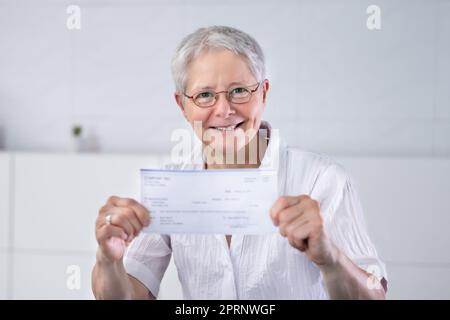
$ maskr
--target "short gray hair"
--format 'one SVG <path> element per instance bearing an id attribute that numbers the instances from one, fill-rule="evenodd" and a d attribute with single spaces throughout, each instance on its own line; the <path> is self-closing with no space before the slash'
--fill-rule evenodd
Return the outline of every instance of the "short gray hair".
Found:
<path id="1" fill-rule="evenodd" d="M 177 92 L 182 93 L 186 89 L 187 75 L 187 68 L 190 62 L 204 49 L 227 49 L 243 57 L 247 63 L 250 70 L 258 82 L 265 80 L 265 60 L 263 52 L 260 46 L 253 37 L 244 32 L 234 28 L 225 26 L 212 26 L 205 28 L 201 28 L 190 34 L 183 39 L 177 48 L 175 55 L 172 60 L 172 74 Z"/>

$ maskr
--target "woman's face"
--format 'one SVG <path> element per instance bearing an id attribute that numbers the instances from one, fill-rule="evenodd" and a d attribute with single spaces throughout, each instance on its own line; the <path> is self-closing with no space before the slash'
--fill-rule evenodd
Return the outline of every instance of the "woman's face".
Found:
<path id="1" fill-rule="evenodd" d="M 266 98 L 269 87 L 269 80 L 264 80 L 253 94 L 248 102 L 241 104 L 235 104 L 226 100 L 226 93 L 220 93 L 213 107 L 201 108 L 194 104 L 193 100 L 185 97 L 181 94 L 175 94 L 176 100 L 188 122 L 192 125 L 196 134 L 203 143 L 218 150 L 238 152 L 257 134 L 261 121 L 261 116 L 265 108 Z M 186 95 L 191 96 L 209 90 L 215 92 L 233 90 L 240 92 L 239 88 L 248 87 L 253 90 L 257 87 L 257 81 L 249 69 L 244 59 L 240 56 L 228 50 L 205 50 L 196 57 L 188 66 L 187 75 Z M 229 130 L 223 130 L 224 127 L 237 126 Z"/>

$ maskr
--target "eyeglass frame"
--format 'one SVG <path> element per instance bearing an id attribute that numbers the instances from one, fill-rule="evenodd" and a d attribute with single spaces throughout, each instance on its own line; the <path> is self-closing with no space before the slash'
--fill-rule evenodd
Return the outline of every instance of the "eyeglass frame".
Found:
<path id="1" fill-rule="evenodd" d="M 191 99 L 194 104 L 195 105 L 200 108 L 204 109 L 213 107 L 217 102 L 219 93 L 227 93 L 226 96 L 227 101 L 234 104 L 243 104 L 247 103 L 252 99 L 253 93 L 255 93 L 259 88 L 263 82 L 264 81 L 261 81 L 257 83 L 252 85 L 246 86 L 241 86 L 241 87 L 249 90 L 250 92 L 250 96 L 249 100 L 245 102 L 237 103 L 230 101 L 229 94 L 230 96 L 230 91 L 231 91 L 237 88 L 230 89 L 232 90 L 227 90 L 216 92 L 212 90 L 208 92 L 214 93 L 214 103 L 210 106 L 200 106 L 195 103 L 194 98 L 195 96 L 204 92 L 206 91 L 203 91 L 199 92 L 190 96 L 189 96 L 184 92 L 183 91 L 183 95 L 187 98 Z M 249 89 L 256 84 L 258 86 L 254 89 Z"/>

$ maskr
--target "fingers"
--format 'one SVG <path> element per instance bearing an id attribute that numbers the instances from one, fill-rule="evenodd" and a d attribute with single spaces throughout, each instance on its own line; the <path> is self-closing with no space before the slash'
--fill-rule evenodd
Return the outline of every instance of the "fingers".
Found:
<path id="1" fill-rule="evenodd" d="M 307 204 L 300 203 L 296 205 L 288 208 L 279 213 L 279 225 L 280 229 L 283 225 L 288 225 L 295 221 L 299 220 L 304 221 L 312 220 L 316 218 L 316 216 L 320 215 L 313 206 L 310 206 Z"/>
<path id="2" fill-rule="evenodd" d="M 307 224 L 300 227 L 299 226 L 299 230 L 288 235 L 288 242 L 293 246 L 299 249 L 300 251 L 305 252 L 308 248 L 308 242 L 309 234 L 311 233 L 311 229 L 310 228 L 309 229 Z"/>
<path id="3" fill-rule="evenodd" d="M 134 236 L 138 234 L 141 230 L 143 226 L 137 216 L 133 209 L 125 207 L 115 207 L 115 210 L 119 213 L 115 215 L 113 211 L 112 213 L 111 224 L 123 225 L 127 224 L 131 225 L 132 229 L 132 234 L 129 233 L 129 235 Z"/>
<path id="4" fill-rule="evenodd" d="M 306 195 L 295 197 L 281 197 L 276 201 L 271 210 L 271 216 L 275 225 L 279 226 L 279 232 L 283 237 L 287 237 L 290 244 L 301 251 L 306 251 L 308 247 L 309 237 L 313 235 L 316 231 L 321 229 L 322 223 L 322 219 L 320 213 L 319 203 Z"/>
<path id="5" fill-rule="evenodd" d="M 130 198 L 122 198 L 115 196 L 113 196 L 109 198 L 107 203 L 113 206 L 132 208 L 135 213 L 141 225 L 146 226 L 150 225 L 150 218 L 149 211 L 145 207 L 135 200 Z"/>
<path id="6" fill-rule="evenodd" d="M 279 231 L 282 236 L 285 237 L 291 232 L 292 232 L 293 229 L 305 224 L 308 223 L 308 219 L 306 217 L 302 216 L 300 217 L 298 217 L 286 222 L 280 224 L 279 227 Z"/>
<path id="7" fill-rule="evenodd" d="M 131 207 L 134 211 L 142 226 L 148 226 L 150 223 L 150 215 L 148 209 L 143 206 L 137 202 L 133 200 L 135 203 L 131 205 Z"/>
<path id="8" fill-rule="evenodd" d="M 128 237 L 126 233 L 123 228 L 111 225 L 106 225 L 101 228 L 97 230 L 97 240 L 99 244 L 100 244 L 112 237 L 122 238 L 120 239 L 126 240 Z"/>
<path id="9" fill-rule="evenodd" d="M 314 227 L 312 223 L 308 221 L 307 222 L 303 221 L 296 221 L 296 222 L 288 226 L 286 230 L 286 236 L 290 244 L 298 249 L 303 252 L 307 250 L 308 244 L 308 240 L 311 234 L 314 229 Z"/>
<path id="10" fill-rule="evenodd" d="M 148 210 L 136 201 L 128 198 L 120 198 L 115 196 L 111 196 L 106 203 L 100 210 L 100 212 L 96 222 L 96 230 L 100 229 L 106 226 L 106 216 L 111 214 L 111 225 L 118 227 L 123 229 L 127 236 L 125 240 L 130 241 L 139 234 L 142 228 L 150 224 L 150 219 Z"/>
<path id="11" fill-rule="evenodd" d="M 279 197 L 272 207 L 270 213 L 273 223 L 277 226 L 284 222 L 286 222 L 295 219 L 297 215 L 302 214 L 303 211 L 309 207 L 314 205 L 318 202 L 305 195 L 299 196 L 285 196 Z"/>
<path id="12" fill-rule="evenodd" d="M 279 213 L 284 209 L 299 203 L 300 201 L 300 197 L 288 196 L 283 196 L 278 198 L 270 210 L 270 215 L 275 225 L 279 226 Z"/>
<path id="13" fill-rule="evenodd" d="M 107 214 L 111 214 L 111 225 L 118 226 L 116 227 L 121 227 L 126 233 L 130 238 L 136 234 L 137 234 L 138 230 L 140 230 L 139 226 L 136 222 L 131 216 L 130 218 L 130 213 L 128 209 L 116 207 L 112 207 L 107 213 Z"/>
<path id="14" fill-rule="evenodd" d="M 278 225 L 281 226 L 285 224 L 289 224 L 292 221 L 298 218 L 303 212 L 303 210 L 300 203 L 293 206 L 287 208 L 281 211 L 278 215 Z"/>

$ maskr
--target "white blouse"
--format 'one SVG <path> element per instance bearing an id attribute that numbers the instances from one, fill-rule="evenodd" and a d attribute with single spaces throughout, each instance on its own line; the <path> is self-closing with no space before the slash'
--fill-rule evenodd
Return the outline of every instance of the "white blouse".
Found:
<path id="1" fill-rule="evenodd" d="M 287 240 L 278 233 L 262 235 L 232 235 L 230 249 L 224 234 L 177 234 L 165 235 L 141 233 L 129 246 L 124 257 L 124 264 L 127 272 L 145 285 L 156 298 L 160 284 L 172 255 L 175 263 L 185 299 L 329 299 L 319 268 L 303 253 L 291 246 Z M 387 277 L 384 263 L 378 258 L 377 252 L 368 235 L 359 198 L 350 178 L 341 166 L 325 155 L 304 151 L 297 148 L 289 147 L 279 139 L 277 130 L 271 130 L 270 141 L 262 162 L 260 168 L 278 168 L 279 195 L 297 195 L 306 194 L 319 202 L 326 232 L 334 242 L 356 265 L 380 278 Z M 204 170 L 201 155 L 201 148 L 198 144 L 193 153 L 181 166 L 168 166 L 173 168 Z M 270 219 L 269 213 L 263 212 L 261 218 Z"/>

